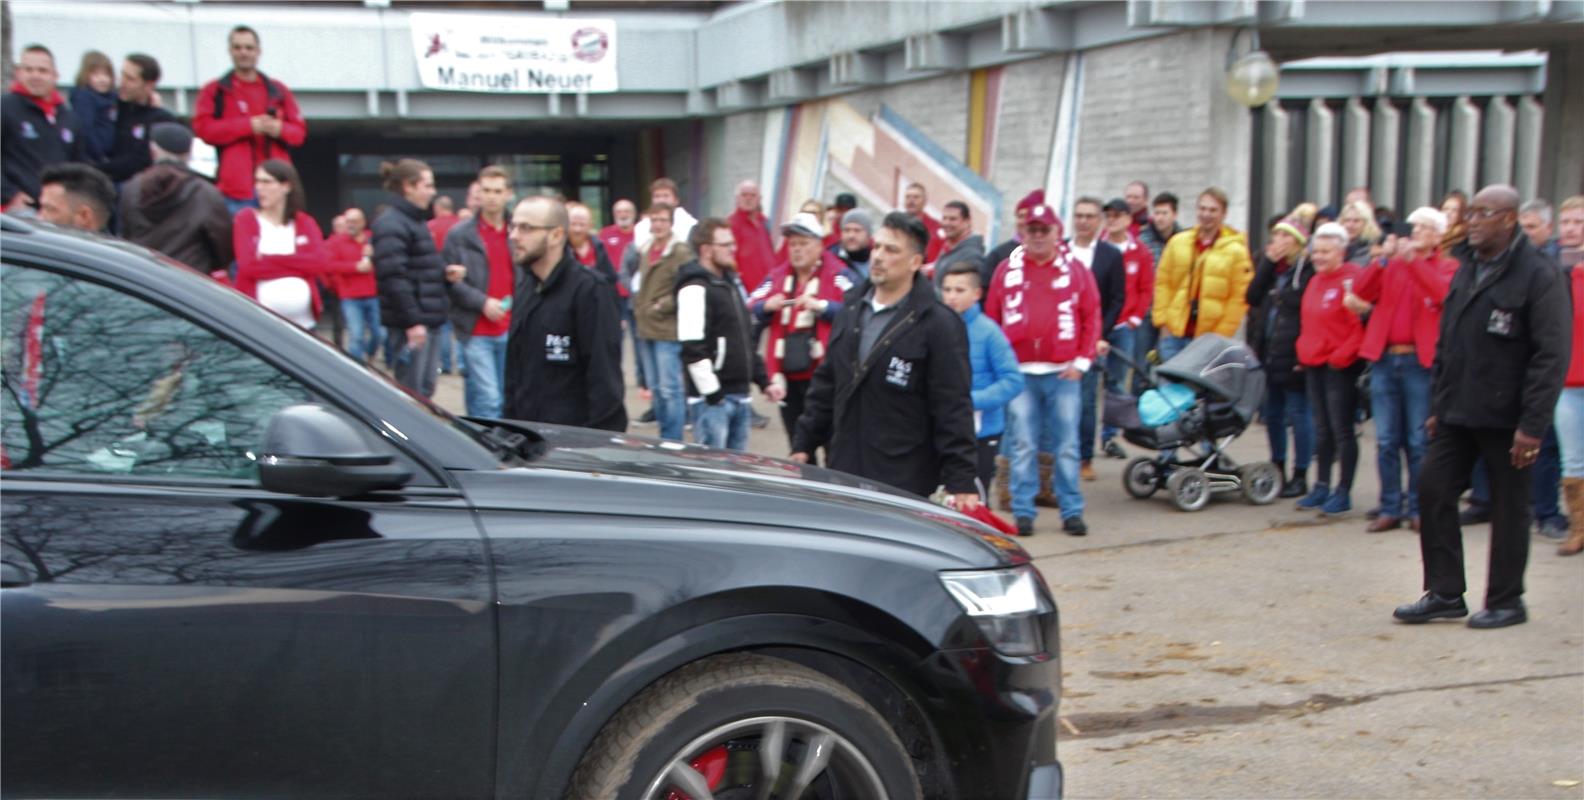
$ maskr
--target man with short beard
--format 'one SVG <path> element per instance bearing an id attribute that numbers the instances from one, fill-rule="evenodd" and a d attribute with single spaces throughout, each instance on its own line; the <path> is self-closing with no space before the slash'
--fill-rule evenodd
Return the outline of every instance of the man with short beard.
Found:
<path id="1" fill-rule="evenodd" d="M 938 260 L 933 265 L 933 280 L 938 292 L 942 287 L 945 276 L 956 265 L 962 263 L 980 264 L 985 256 L 984 238 L 973 232 L 970 212 L 968 206 L 960 200 L 953 200 L 946 204 L 941 218 L 942 244 Z"/>
<path id="2" fill-rule="evenodd" d="M 889 213 L 877 234 L 869 278 L 851 293 L 856 300 L 841 311 L 834 326 L 829 355 L 815 371 L 793 442 L 792 460 L 807 463 L 815 445 L 827 445 L 831 467 L 926 497 L 943 485 L 958 509 L 973 510 L 979 503 L 976 480 L 977 447 L 973 427 L 972 387 L 966 330 L 957 314 L 938 300 L 932 283 L 920 274 L 928 239 L 923 225 L 904 213 Z"/>
<path id="3" fill-rule="evenodd" d="M 869 213 L 861 209 L 854 208 L 848 211 L 841 217 L 840 236 L 839 242 L 828 249 L 861 278 L 867 278 L 871 258 L 873 241 L 873 220 Z"/>
<path id="4" fill-rule="evenodd" d="M 627 427 L 620 359 L 620 319 L 615 296 L 597 275 L 581 266 L 566 250 L 567 213 L 564 204 L 550 197 L 531 197 L 518 204 L 511 218 L 510 236 L 517 265 L 523 273 L 513 296 L 507 351 L 504 416 L 511 419 L 587 427 L 622 432 Z"/>
<path id="5" fill-rule="evenodd" d="M 115 184 L 120 185 L 152 163 L 149 145 L 151 132 L 157 124 L 175 121 L 174 115 L 155 104 L 157 82 L 161 76 L 160 64 L 153 57 L 143 54 L 135 53 L 127 56 L 122 65 L 116 106 L 115 137 L 106 161 L 98 165 Z"/>
<path id="6" fill-rule="evenodd" d="M 1519 194 L 1511 186 L 1483 188 L 1472 200 L 1467 213 L 1468 239 L 1454 251 L 1461 264 L 1445 301 L 1433 370 L 1430 417 L 1424 422 L 1429 441 L 1420 476 L 1421 544 L 1426 592 L 1418 601 L 1397 608 L 1393 616 L 1409 624 L 1467 615 L 1462 540 L 1456 501 L 1468 485 L 1475 458 L 1484 457 L 1491 487 L 1493 512 L 1485 609 L 1468 620 L 1471 628 L 1496 628 L 1525 622 L 1523 575 L 1528 557 L 1531 472 L 1553 416 L 1569 365 L 1572 327 L 1569 288 L 1556 264 L 1538 252 L 1518 228 Z"/>

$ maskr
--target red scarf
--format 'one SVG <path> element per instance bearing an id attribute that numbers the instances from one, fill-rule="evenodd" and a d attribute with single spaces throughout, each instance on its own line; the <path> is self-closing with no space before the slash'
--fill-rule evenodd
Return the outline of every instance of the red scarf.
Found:
<path id="1" fill-rule="evenodd" d="M 49 96 L 42 99 L 31 94 L 20 80 L 14 80 L 10 92 L 23 96 L 38 106 L 51 124 L 55 124 L 55 112 L 65 102 L 62 96 L 56 89 L 51 89 Z"/>

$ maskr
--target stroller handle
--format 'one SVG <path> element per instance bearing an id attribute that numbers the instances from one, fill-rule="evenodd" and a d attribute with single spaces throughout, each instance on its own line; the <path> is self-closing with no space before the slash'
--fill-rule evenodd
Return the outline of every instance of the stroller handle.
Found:
<path id="1" fill-rule="evenodd" d="M 1142 366 L 1130 355 L 1115 347 L 1111 347 L 1106 358 L 1114 356 L 1119 358 L 1137 374 L 1143 376 L 1143 381 L 1151 388 L 1159 388 L 1159 383 L 1156 378 L 1153 369 L 1146 365 Z M 1103 363 L 1104 359 L 1097 359 L 1097 363 Z"/>

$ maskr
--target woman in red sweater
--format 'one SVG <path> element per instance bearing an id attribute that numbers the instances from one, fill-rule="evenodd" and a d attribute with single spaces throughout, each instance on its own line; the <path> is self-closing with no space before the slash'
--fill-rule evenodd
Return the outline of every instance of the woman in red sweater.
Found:
<path id="1" fill-rule="evenodd" d="M 1380 507 L 1366 530 L 1374 534 L 1399 527 L 1405 519 L 1413 529 L 1418 530 L 1418 474 L 1427 443 L 1424 422 L 1429 415 L 1431 372 L 1439 331 L 1442 305 L 1459 262 L 1440 253 L 1440 242 L 1447 229 L 1446 216 L 1436 208 L 1421 207 L 1407 217 L 1414 229 L 1411 238 L 1388 238 L 1383 255 L 1364 270 L 1353 291 L 1343 299 L 1348 308 L 1362 316 L 1369 314 L 1360 355 L 1372 363 L 1370 400 L 1377 438 L 1377 463 L 1381 484 Z M 1407 485 L 1402 487 L 1402 455 L 1407 460 Z"/>
<path id="2" fill-rule="evenodd" d="M 364 261 L 348 262 L 334 259 L 324 248 L 321 228 L 305 211 L 306 200 L 298 174 L 288 162 L 272 159 L 261 163 L 255 172 L 254 183 L 259 209 L 245 208 L 239 211 L 233 221 L 233 241 L 237 267 L 236 288 L 302 328 L 312 328 L 322 307 L 317 283 L 336 273 L 366 272 L 373 268 Z"/>
<path id="3" fill-rule="evenodd" d="M 1328 515 L 1345 513 L 1351 509 L 1350 492 L 1359 456 L 1354 423 L 1358 406 L 1357 378 L 1362 366 L 1358 355 L 1365 331 L 1358 315 L 1348 309 L 1343 300 L 1360 275 L 1361 267 L 1344 261 L 1349 238 L 1347 230 L 1336 222 L 1320 226 L 1313 236 L 1311 262 L 1315 272 L 1303 295 L 1296 351 L 1301 370 L 1306 373 L 1306 386 L 1315 424 L 1317 451 L 1317 480 L 1310 493 L 1296 504 L 1299 509 L 1317 509 Z M 1330 484 L 1331 464 L 1340 459 L 1337 483 Z"/>
<path id="4" fill-rule="evenodd" d="M 1558 548 L 1558 555 L 1574 555 L 1584 552 L 1584 195 L 1573 195 L 1559 206 L 1559 264 L 1569 277 L 1573 314 L 1571 361 L 1555 415 L 1555 425 L 1561 451 L 1563 489 L 1567 502 L 1570 525 L 1569 537 Z"/>

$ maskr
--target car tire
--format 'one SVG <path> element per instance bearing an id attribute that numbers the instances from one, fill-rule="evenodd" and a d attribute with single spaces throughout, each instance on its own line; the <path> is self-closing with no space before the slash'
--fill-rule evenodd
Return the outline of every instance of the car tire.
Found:
<path id="1" fill-rule="evenodd" d="M 784 754 L 773 769 L 781 772 L 782 789 L 818 759 L 797 757 L 828 752 L 830 761 L 817 780 L 841 781 L 845 796 L 914 800 L 922 795 L 913 760 L 885 719 L 858 695 L 826 675 L 789 661 L 749 654 L 715 656 L 680 668 L 648 687 L 618 711 L 595 738 L 576 769 L 567 797 L 573 800 L 664 800 L 671 791 L 688 792 L 669 775 L 691 780 L 710 771 L 695 766 L 718 752 L 734 759 L 730 780 L 767 778 L 761 749 Z M 713 746 L 718 731 L 729 737 L 734 747 Z"/>

